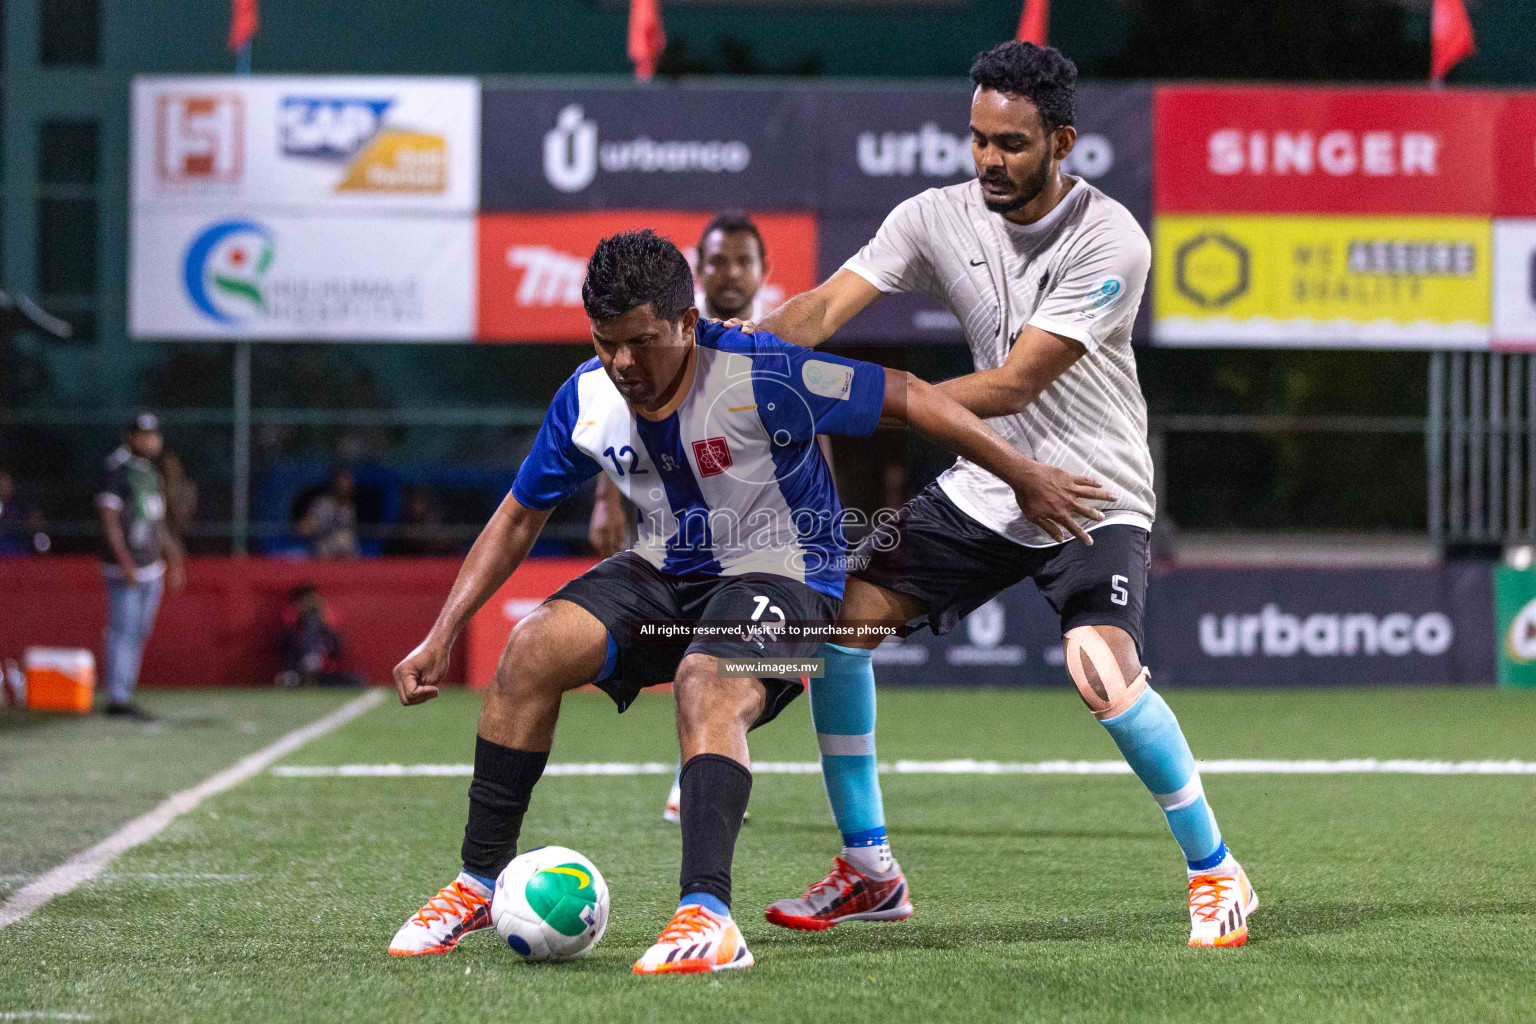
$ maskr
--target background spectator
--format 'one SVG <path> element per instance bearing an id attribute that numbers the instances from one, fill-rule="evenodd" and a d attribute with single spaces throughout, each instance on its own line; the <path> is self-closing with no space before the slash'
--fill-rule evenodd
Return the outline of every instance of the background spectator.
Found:
<path id="1" fill-rule="evenodd" d="M 198 486 L 187 474 L 179 453 L 172 449 L 165 449 L 158 461 L 163 483 L 166 506 L 166 525 L 172 535 L 185 549 L 187 533 L 195 517 L 199 496 Z"/>
<path id="2" fill-rule="evenodd" d="M 13 557 L 45 552 L 50 546 L 45 530 L 45 521 L 40 507 L 19 489 L 13 476 L 6 470 L 0 468 L 0 557 Z"/>
<path id="3" fill-rule="evenodd" d="M 109 601 L 109 611 L 104 650 L 104 679 L 108 697 L 104 713 L 147 720 L 154 717 L 133 702 L 143 652 L 152 629 L 166 581 L 176 591 L 184 584 L 181 546 L 166 528 L 162 482 L 154 461 L 163 449 L 158 420 L 152 413 L 140 412 L 126 428 L 123 444 L 106 458 L 104 480 L 95 498 L 104 538 L 101 554 Z"/>
<path id="4" fill-rule="evenodd" d="M 307 584 L 295 587 L 282 613 L 279 644 L 283 667 L 275 681 L 286 690 L 303 685 L 360 687 L 366 682 L 359 673 L 343 671 L 340 664 L 343 644 L 336 617 L 314 585 Z"/>
<path id="5" fill-rule="evenodd" d="M 312 540 L 312 552 L 315 557 L 330 560 L 352 559 L 358 557 L 357 520 L 354 479 L 350 471 L 339 467 L 332 474 L 328 488 L 313 498 L 297 523 L 297 533 Z"/>
<path id="6" fill-rule="evenodd" d="M 382 554 L 400 556 L 441 556 L 454 554 L 459 545 L 445 527 L 443 515 L 422 489 L 413 485 L 406 485 L 403 490 L 403 505 L 401 519 L 382 546 Z"/>

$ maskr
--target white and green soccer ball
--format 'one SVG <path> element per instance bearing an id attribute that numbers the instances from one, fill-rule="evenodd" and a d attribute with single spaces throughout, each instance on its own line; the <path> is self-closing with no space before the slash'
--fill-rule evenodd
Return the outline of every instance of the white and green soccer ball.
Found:
<path id="1" fill-rule="evenodd" d="M 497 878 L 490 911 L 495 929 L 515 952 L 529 961 L 567 960 L 582 957 L 600 940 L 606 928 L 609 914 L 609 892 L 601 873 L 586 857 L 566 847 L 550 846 L 533 849 L 512 860 Z"/>

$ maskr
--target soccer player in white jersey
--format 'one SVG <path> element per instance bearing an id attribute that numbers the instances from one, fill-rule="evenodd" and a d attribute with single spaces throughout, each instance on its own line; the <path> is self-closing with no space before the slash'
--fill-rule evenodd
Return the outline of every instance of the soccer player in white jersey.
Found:
<path id="1" fill-rule="evenodd" d="M 732 857 L 751 785 L 746 731 L 770 720 L 804 688 L 798 679 L 721 677 L 719 659 L 812 656 L 841 604 L 845 574 L 841 508 L 814 437 L 820 432 L 868 435 L 887 416 L 1010 480 L 1020 506 L 1052 523 L 1098 513 L 1083 502 L 1111 498 L 1090 480 L 1032 462 L 938 389 L 896 372 L 787 344 L 765 332 L 753 336 L 698 317 L 689 265 L 673 243 L 643 230 L 603 239 L 589 262 L 582 295 L 597 352 L 559 389 L 509 494 L 472 547 L 431 632 L 394 670 L 402 704 L 417 705 L 437 695 L 459 630 L 524 559 L 554 506 L 603 471 L 641 511 L 638 543 L 571 581 L 513 629 L 480 712 L 461 873 L 401 926 L 388 950 L 395 955 L 447 953 L 469 932 L 487 927 L 494 880 L 512 858 L 533 787 L 544 770 L 564 691 L 593 682 L 624 710 L 645 686 L 674 681 L 682 757 L 682 899 L 671 921 L 633 967 L 638 974 L 690 973 L 747 967 L 754 961 L 730 912 Z M 682 632 L 658 641 L 643 628 L 648 624 Z"/>
<path id="2" fill-rule="evenodd" d="M 964 457 L 852 553 L 842 619 L 944 632 L 999 591 L 1031 578 L 1061 616 L 1067 669 L 1089 709 L 1102 723 L 1162 810 L 1187 862 L 1191 946 L 1239 946 L 1257 900 L 1243 870 L 1227 851 L 1178 722 L 1141 663 L 1142 627 L 1154 499 L 1144 405 L 1130 339 L 1149 268 L 1151 247 L 1127 209 L 1060 167 L 1074 145 L 1075 66 L 1057 50 L 1011 41 L 979 55 L 972 68 L 971 139 L 977 179 L 924 192 L 896 206 L 872 240 L 828 281 L 768 314 L 760 326 L 789 341 L 814 347 L 884 293 L 923 292 L 945 304 L 961 322 L 976 370 L 940 386 L 1031 458 L 1098 479 L 1117 496 L 1099 520 L 1060 526 L 1034 521 L 1009 501 L 1009 487 Z M 880 636 L 826 647 L 826 678 L 812 685 L 811 698 L 828 794 L 845 843 L 831 873 L 801 898 L 778 901 L 767 910 L 769 920 L 788 927 L 822 929 L 847 920 L 895 920 L 911 914 L 905 879 L 890 853 L 875 764 L 872 651 Z"/>

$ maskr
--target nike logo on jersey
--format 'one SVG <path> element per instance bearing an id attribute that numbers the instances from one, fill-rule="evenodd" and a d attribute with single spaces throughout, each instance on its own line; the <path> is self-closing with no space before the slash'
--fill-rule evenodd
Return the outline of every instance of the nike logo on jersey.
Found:
<path id="1" fill-rule="evenodd" d="M 984 265 L 987 261 L 983 259 L 981 260 L 971 260 L 969 264 L 973 267 Z"/>

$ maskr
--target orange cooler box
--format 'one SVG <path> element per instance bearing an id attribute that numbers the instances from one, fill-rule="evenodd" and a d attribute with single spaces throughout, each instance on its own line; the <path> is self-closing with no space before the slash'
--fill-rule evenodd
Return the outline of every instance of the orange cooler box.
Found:
<path id="1" fill-rule="evenodd" d="M 95 660 L 92 652 L 85 649 L 30 647 L 24 653 L 24 667 L 26 679 L 27 707 L 34 709 L 85 714 L 91 711 L 96 678 Z"/>

